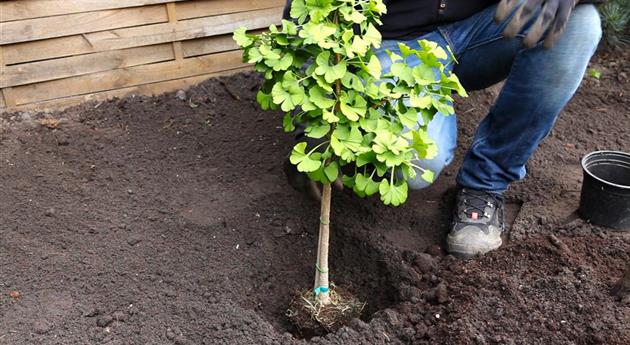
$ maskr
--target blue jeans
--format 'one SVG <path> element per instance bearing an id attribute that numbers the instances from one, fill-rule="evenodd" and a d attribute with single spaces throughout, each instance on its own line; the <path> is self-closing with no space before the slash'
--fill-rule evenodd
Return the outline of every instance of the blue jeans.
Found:
<path id="1" fill-rule="evenodd" d="M 512 39 L 501 37 L 506 23 L 497 24 L 492 20 L 496 6 L 492 6 L 464 20 L 440 27 L 435 31 L 404 43 L 417 49 L 417 40 L 424 39 L 434 41 L 444 47 L 450 46 L 459 63 L 448 61 L 448 69 L 454 72 L 467 90 L 480 90 L 505 79 L 505 83 L 498 98 L 478 127 L 472 145 L 466 155 L 457 177 L 457 183 L 463 187 L 500 193 L 506 190 L 510 182 L 522 179 L 526 176 L 525 165 L 539 144 L 551 130 L 559 114 L 576 91 L 586 70 L 588 62 L 594 53 L 601 38 L 601 25 L 598 12 L 592 4 L 577 6 L 571 15 L 564 34 L 552 49 L 546 50 L 541 44 L 526 50 L 521 43 L 527 31 L 527 26 L 520 35 Z M 431 160 L 420 160 L 417 164 L 432 171 L 438 175 L 454 158 L 457 131 L 456 116 L 445 116 L 438 114 L 428 125 L 429 135 L 437 142 L 439 154 Z M 398 41 L 385 40 L 377 53 L 385 72 L 392 64 L 384 50 L 398 51 Z M 410 188 L 421 189 L 430 185 L 420 178 L 409 181 Z M 408 63 L 419 64 L 419 60 L 412 61 L 410 57 Z"/>

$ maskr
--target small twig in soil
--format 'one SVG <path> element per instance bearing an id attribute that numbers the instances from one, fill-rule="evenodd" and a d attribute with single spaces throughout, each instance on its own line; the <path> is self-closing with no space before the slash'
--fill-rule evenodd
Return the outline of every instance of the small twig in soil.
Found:
<path id="1" fill-rule="evenodd" d="M 230 89 L 228 85 L 223 81 L 220 81 L 220 83 L 228 93 L 233 99 L 238 100 L 240 101 L 240 97 Z"/>
<path id="2" fill-rule="evenodd" d="M 568 246 L 558 238 L 554 235 L 552 233 L 548 238 L 551 243 L 557 248 L 562 251 L 566 253 L 570 253 L 571 252 Z"/>
<path id="3" fill-rule="evenodd" d="M 59 128 L 61 122 L 60 121 L 60 120 L 52 118 L 44 118 L 39 121 L 39 124 L 50 129 L 55 129 Z"/>
<path id="4" fill-rule="evenodd" d="M 171 127 L 173 125 L 174 121 L 173 119 L 169 119 L 165 122 L 167 122 L 162 128 L 162 129 L 166 129 Z"/>

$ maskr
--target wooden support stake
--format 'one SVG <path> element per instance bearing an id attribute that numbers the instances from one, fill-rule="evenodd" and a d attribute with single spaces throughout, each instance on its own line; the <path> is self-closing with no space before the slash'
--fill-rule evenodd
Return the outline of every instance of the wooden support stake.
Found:
<path id="1" fill-rule="evenodd" d="M 323 305 L 330 304 L 329 289 L 329 272 L 328 260 L 329 252 L 330 230 L 330 219 L 331 197 L 331 184 L 323 184 L 321 203 L 320 222 L 318 250 L 318 264 L 317 269 L 319 274 L 316 280 L 317 285 L 315 290 L 323 288 L 326 290 L 318 293 L 317 296 L 318 301 Z"/>

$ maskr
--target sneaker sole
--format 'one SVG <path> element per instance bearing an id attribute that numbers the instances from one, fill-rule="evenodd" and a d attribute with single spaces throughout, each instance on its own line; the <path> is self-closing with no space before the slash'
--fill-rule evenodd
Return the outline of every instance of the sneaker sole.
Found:
<path id="1" fill-rule="evenodd" d="M 497 249 L 501 247 L 502 243 L 501 237 L 498 239 L 497 243 L 493 243 L 484 251 L 473 251 L 464 244 L 450 243 L 450 235 L 447 239 L 447 247 L 449 254 L 462 259 L 469 259 L 479 255 L 482 255 Z"/>

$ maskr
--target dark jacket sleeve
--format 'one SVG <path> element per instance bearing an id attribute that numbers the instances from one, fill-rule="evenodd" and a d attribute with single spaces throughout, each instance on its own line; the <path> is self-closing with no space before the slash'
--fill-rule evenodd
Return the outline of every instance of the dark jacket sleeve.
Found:
<path id="1" fill-rule="evenodd" d="M 464 19 L 501 0 L 383 0 L 389 11 L 381 19 L 383 23 L 379 30 L 385 39 L 411 39 L 419 36 L 422 34 L 435 30 L 438 26 Z M 287 0 L 283 13 L 283 19 L 290 19 L 290 14 L 291 0 Z M 604 0 L 582 0 L 578 3 L 592 3 L 596 4 L 604 2 Z"/>
<path id="2" fill-rule="evenodd" d="M 284 8 L 283 13 L 283 19 L 285 19 L 289 20 L 290 18 L 290 14 L 291 0 L 287 0 L 287 1 Z"/>

